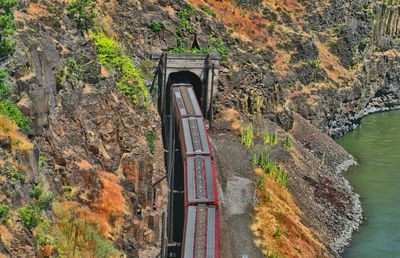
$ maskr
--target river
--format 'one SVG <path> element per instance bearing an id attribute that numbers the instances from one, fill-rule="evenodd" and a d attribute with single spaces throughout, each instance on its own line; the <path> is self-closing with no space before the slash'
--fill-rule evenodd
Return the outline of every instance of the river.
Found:
<path id="1" fill-rule="evenodd" d="M 335 140 L 357 159 L 359 165 L 351 168 L 345 175 L 354 189 L 354 191 L 360 195 L 365 219 L 364 223 L 360 226 L 360 230 L 353 235 L 351 246 L 345 250 L 342 257 L 400 257 L 400 111 L 390 111 L 369 115 L 363 119 L 360 126 L 355 130 Z"/>

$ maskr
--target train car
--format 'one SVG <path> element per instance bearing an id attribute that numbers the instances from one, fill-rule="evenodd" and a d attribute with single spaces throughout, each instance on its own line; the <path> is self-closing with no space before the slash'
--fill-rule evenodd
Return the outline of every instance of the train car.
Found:
<path id="1" fill-rule="evenodd" d="M 203 117 L 201 110 L 192 85 L 188 84 L 173 84 L 171 88 L 171 93 L 175 109 L 175 111 L 178 120 L 189 117 Z"/>
<path id="2" fill-rule="evenodd" d="M 205 257 L 210 258 L 212 257 L 219 258 L 219 233 L 218 210 L 212 206 L 190 206 L 186 208 L 183 245 L 182 246 L 182 258 L 203 258 Z"/>
<path id="3" fill-rule="evenodd" d="M 207 156 L 208 154 L 212 159 L 212 151 L 210 146 L 209 141 L 208 135 L 205 123 L 203 119 L 204 118 L 191 117 L 187 118 L 183 118 L 179 121 L 180 131 L 180 139 L 182 150 L 182 154 L 184 159 L 190 156 L 197 155 L 203 155 Z"/>
<path id="4" fill-rule="evenodd" d="M 208 204 L 218 206 L 218 201 L 216 185 L 215 174 L 214 166 L 213 161 L 210 156 L 206 156 L 196 155 L 197 156 L 188 157 L 185 161 L 184 167 L 185 197 L 185 206 L 201 204 Z"/>

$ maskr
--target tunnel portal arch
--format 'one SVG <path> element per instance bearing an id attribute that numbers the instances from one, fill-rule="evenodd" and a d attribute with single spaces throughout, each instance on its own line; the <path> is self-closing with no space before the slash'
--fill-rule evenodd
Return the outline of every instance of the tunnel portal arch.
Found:
<path id="1" fill-rule="evenodd" d="M 185 83 L 190 84 L 193 86 L 197 99 L 199 103 L 202 103 L 205 96 L 203 96 L 203 87 L 201 79 L 195 74 L 189 71 L 182 71 L 178 72 L 170 73 L 167 86 L 167 92 L 171 91 L 170 90 L 169 88 L 172 84 L 179 83 Z"/>
<path id="2" fill-rule="evenodd" d="M 169 115 L 169 92 L 171 83 L 182 83 L 187 82 L 193 85 L 198 100 L 205 118 L 206 118 L 209 112 L 212 95 L 215 96 L 216 92 L 216 85 L 218 81 L 219 67 L 219 61 L 220 57 L 218 52 L 214 50 L 207 54 L 176 54 L 164 53 L 160 50 L 156 50 L 152 56 L 153 61 L 158 63 L 157 69 L 155 74 L 158 79 L 157 81 L 158 89 L 158 108 L 160 113 L 163 118 Z"/>

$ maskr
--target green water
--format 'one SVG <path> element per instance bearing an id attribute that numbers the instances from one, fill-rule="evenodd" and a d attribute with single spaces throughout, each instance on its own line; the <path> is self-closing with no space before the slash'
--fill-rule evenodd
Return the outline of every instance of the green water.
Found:
<path id="1" fill-rule="evenodd" d="M 350 169 L 345 175 L 355 190 L 361 197 L 362 206 L 364 211 L 365 222 L 360 226 L 360 230 L 353 235 L 351 246 L 345 250 L 342 257 L 400 257 L 400 111 L 391 111 L 369 115 L 363 119 L 359 128 L 336 140 L 343 147 L 357 159 L 359 165 Z"/>

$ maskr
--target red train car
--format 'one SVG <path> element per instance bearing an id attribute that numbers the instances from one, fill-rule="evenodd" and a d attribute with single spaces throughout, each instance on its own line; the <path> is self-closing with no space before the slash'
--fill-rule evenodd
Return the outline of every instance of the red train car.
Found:
<path id="1" fill-rule="evenodd" d="M 218 200 L 216 184 L 214 166 L 213 161 L 210 156 L 205 156 L 197 155 L 192 157 L 188 157 L 185 161 L 184 167 L 185 197 L 185 206 L 195 205 L 200 204 L 207 204 L 214 205 L 218 208 Z"/>
<path id="2" fill-rule="evenodd" d="M 179 121 L 180 131 L 180 139 L 182 150 L 182 154 L 184 159 L 190 156 L 197 155 L 203 155 L 207 156 L 208 155 L 213 159 L 212 152 L 209 142 L 209 139 L 205 123 L 203 119 L 204 118 L 191 117 L 187 118 L 183 118 Z"/>
<path id="3" fill-rule="evenodd" d="M 175 111 L 178 120 L 189 117 L 197 117 L 202 118 L 203 116 L 197 99 L 192 85 L 188 84 L 173 84 L 171 88 L 171 92 L 172 98 L 174 102 Z"/>
<path id="4" fill-rule="evenodd" d="M 212 206 L 190 206 L 186 208 L 184 232 L 184 236 L 182 248 L 182 258 L 190 258 L 205 257 L 210 258 L 212 257 L 219 258 L 219 230 L 218 210 Z"/>

